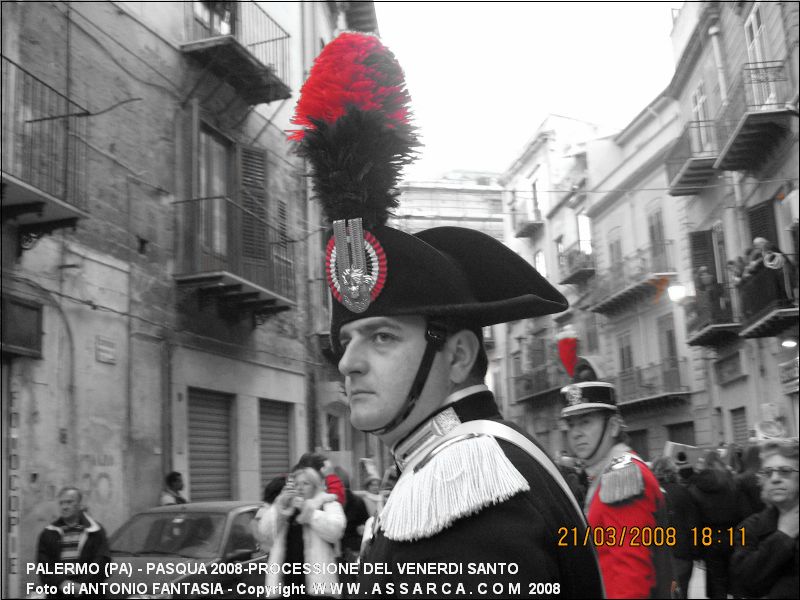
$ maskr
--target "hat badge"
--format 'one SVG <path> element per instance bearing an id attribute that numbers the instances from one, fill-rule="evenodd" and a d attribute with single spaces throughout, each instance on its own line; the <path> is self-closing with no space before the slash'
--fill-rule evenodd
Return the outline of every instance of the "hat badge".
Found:
<path id="1" fill-rule="evenodd" d="M 365 234 L 361 217 L 348 220 L 341 219 L 333 222 L 334 235 L 328 245 L 326 270 L 329 284 L 335 298 L 353 312 L 358 313 L 365 312 L 381 291 L 386 279 L 386 258 L 383 249 L 375 236 L 368 232 Z"/>
<path id="2" fill-rule="evenodd" d="M 581 388 L 575 385 L 571 385 L 566 388 L 565 393 L 569 406 L 574 406 L 582 403 L 583 397 Z"/>

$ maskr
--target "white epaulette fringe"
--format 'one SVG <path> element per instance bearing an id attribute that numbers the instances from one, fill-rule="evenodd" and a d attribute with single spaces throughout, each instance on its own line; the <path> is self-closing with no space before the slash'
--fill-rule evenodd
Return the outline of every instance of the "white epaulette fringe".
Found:
<path id="1" fill-rule="evenodd" d="M 410 541 L 432 537 L 459 519 L 478 512 L 488 506 L 502 502 L 521 492 L 530 489 L 527 481 L 514 466 L 505 454 L 494 437 L 487 435 L 477 435 L 443 447 L 417 473 L 411 469 L 399 479 L 380 515 L 381 526 L 387 538 L 396 541 Z"/>

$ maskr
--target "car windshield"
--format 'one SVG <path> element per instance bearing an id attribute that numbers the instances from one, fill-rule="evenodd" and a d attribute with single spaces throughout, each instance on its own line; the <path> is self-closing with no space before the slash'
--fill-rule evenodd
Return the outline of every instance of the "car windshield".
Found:
<path id="1" fill-rule="evenodd" d="M 169 512 L 139 514 L 134 517 L 120 528 L 110 539 L 110 548 L 113 553 L 136 555 L 159 555 L 206 559 L 219 556 L 226 515 L 218 513 L 185 512 L 181 513 Z"/>

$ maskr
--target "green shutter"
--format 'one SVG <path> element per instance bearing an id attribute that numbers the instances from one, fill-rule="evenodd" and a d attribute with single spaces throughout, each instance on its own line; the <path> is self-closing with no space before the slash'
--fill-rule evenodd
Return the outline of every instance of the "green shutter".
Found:
<path id="1" fill-rule="evenodd" d="M 747 209 L 750 230 L 750 238 L 747 245 L 750 246 L 754 238 L 762 237 L 777 245 L 778 241 L 777 226 L 774 211 L 774 203 L 772 199 Z"/>

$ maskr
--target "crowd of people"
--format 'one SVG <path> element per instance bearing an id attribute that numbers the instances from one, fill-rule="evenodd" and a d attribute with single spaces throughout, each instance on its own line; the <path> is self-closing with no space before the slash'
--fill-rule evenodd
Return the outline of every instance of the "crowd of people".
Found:
<path id="1" fill-rule="evenodd" d="M 673 548 L 673 572 L 680 597 L 685 597 L 694 561 L 703 561 L 706 571 L 706 594 L 708 598 L 742 597 L 790 598 L 797 595 L 800 560 L 798 548 L 798 443 L 796 438 L 791 440 L 774 440 L 751 444 L 742 451 L 734 446 L 726 449 L 726 461 L 719 450 L 709 449 L 692 465 L 682 451 L 674 457 L 661 457 L 654 462 L 654 471 L 664 491 L 669 509 L 669 522 L 677 530 L 677 543 Z"/>

